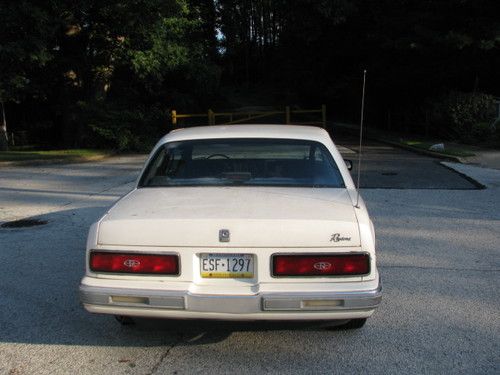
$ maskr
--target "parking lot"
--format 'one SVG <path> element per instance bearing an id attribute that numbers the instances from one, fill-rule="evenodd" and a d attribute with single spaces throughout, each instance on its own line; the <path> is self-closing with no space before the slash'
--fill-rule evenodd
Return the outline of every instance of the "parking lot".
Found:
<path id="1" fill-rule="evenodd" d="M 116 157 L 94 163 L 13 167 L 0 166 L 0 223 L 27 217 L 39 218 L 45 225 L 14 229 L 0 228 L 0 373 L 11 374 L 104 373 L 162 374 L 231 373 L 368 373 L 375 374 L 402 373 L 499 374 L 500 367 L 500 171 L 468 166 L 443 166 L 438 160 L 395 149 L 379 143 L 367 143 L 362 179 L 363 193 L 376 227 L 379 265 L 384 287 L 383 303 L 364 328 L 356 331 L 329 330 L 310 324 L 254 323 L 142 320 L 133 326 L 121 326 L 111 317 L 88 314 L 78 302 L 78 285 L 84 270 L 84 247 L 88 228 L 113 202 L 130 189 L 145 158 L 141 155 Z M 344 139 L 344 156 L 355 161 L 357 157 L 354 141 Z M 483 190 L 478 185 L 450 168 L 455 168 L 486 186 Z"/>

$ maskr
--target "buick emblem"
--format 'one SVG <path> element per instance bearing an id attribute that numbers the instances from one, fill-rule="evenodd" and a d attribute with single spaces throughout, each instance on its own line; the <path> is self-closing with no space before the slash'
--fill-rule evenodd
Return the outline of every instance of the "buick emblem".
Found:
<path id="1" fill-rule="evenodd" d="M 323 271 L 330 269 L 332 266 L 332 264 L 328 262 L 318 262 L 314 264 L 313 267 L 318 270 Z"/>
<path id="2" fill-rule="evenodd" d="M 230 240 L 230 231 L 227 229 L 222 229 L 220 230 L 219 231 L 219 242 L 229 242 Z"/>
<path id="3" fill-rule="evenodd" d="M 136 267 L 140 265 L 140 261 L 132 259 L 128 259 L 123 262 L 124 265 L 130 268 L 132 268 Z"/>

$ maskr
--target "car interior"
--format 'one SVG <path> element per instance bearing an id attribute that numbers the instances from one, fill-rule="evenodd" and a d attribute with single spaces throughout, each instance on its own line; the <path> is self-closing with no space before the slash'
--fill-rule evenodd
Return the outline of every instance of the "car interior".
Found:
<path id="1" fill-rule="evenodd" d="M 253 185 L 285 185 L 343 187 L 343 183 L 340 173 L 331 156 L 324 147 L 314 142 L 303 144 L 294 142 L 287 144 L 280 140 L 275 144 L 261 140 L 254 143 L 240 144 L 235 140 L 220 142 L 213 142 L 210 146 L 203 142 L 199 150 L 196 143 L 192 141 L 163 148 L 152 161 L 144 176 L 141 180 L 141 186 L 198 185 L 244 184 Z"/>

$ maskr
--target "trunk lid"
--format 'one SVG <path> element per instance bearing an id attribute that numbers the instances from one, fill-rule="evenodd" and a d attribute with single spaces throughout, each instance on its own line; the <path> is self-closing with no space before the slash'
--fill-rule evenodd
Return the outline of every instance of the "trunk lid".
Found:
<path id="1" fill-rule="evenodd" d="M 346 189 L 277 188 L 263 187 L 171 187 L 167 188 L 143 188 L 134 191 L 116 203 L 99 224 L 98 244 L 103 245 L 186 247 L 234 248 L 267 247 L 345 247 L 360 246 L 359 229 L 353 206 Z M 222 228 L 230 231 L 230 242 L 219 242 L 219 232 Z"/>

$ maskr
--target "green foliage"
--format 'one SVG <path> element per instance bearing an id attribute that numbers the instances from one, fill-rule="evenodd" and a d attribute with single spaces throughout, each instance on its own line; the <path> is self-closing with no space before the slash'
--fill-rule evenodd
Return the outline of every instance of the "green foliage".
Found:
<path id="1" fill-rule="evenodd" d="M 445 147 L 443 151 L 438 151 L 432 150 L 434 152 L 446 155 L 465 157 L 474 156 L 475 154 L 470 150 L 462 146 L 460 147 L 446 143 L 445 142 Z M 400 143 L 407 146 L 428 151 L 433 144 L 439 143 L 443 143 L 437 140 L 433 141 L 425 141 L 405 140 L 401 140 Z"/>
<path id="2" fill-rule="evenodd" d="M 494 130 L 493 122 L 495 118 L 494 97 L 481 93 L 470 93 L 452 92 L 433 102 L 433 109 L 431 121 L 435 126 L 443 127 L 448 131 L 448 135 L 465 143 L 472 143 L 486 140 L 493 134 Z"/>
<path id="3" fill-rule="evenodd" d="M 414 0 L 381 1 L 377 0 L 108 0 L 54 0 L 42 2 L 31 0 L 3 0 L 0 11 L 0 101 L 4 101 L 10 131 L 27 131 L 33 140 L 42 134 L 53 144 L 74 147 L 93 144 L 121 149 L 141 149 L 153 138 L 164 132 L 168 109 L 175 109 L 181 112 L 204 112 L 209 108 L 227 108 L 234 100 L 220 98 L 223 92 L 240 91 L 243 106 L 252 88 L 262 88 L 272 100 L 258 95 L 258 105 L 277 105 L 296 104 L 309 106 L 327 103 L 332 110 L 332 118 L 357 121 L 361 71 L 368 68 L 367 117 L 371 123 L 386 124 L 388 118 L 403 128 L 421 129 L 426 117 L 422 110 L 427 99 L 437 97 L 441 92 L 460 91 L 489 92 L 499 97 L 500 19 L 496 10 L 499 0 L 470 0 L 450 1 Z M 488 137 L 490 117 L 484 115 L 489 99 L 469 98 L 454 94 L 436 101 L 430 121 L 436 128 L 443 129 L 452 137 L 470 142 Z"/>
<path id="4" fill-rule="evenodd" d="M 125 108 L 114 105 L 109 105 L 102 103 L 95 103 L 91 105 L 84 103 L 80 103 L 81 113 L 80 120 L 85 127 L 85 142 L 101 148 L 109 148 L 121 151 L 129 150 L 147 152 L 154 144 L 159 136 L 166 132 L 168 116 L 165 110 L 157 107 L 149 108 Z M 160 129 L 164 129 L 163 133 Z"/>
<path id="5" fill-rule="evenodd" d="M 488 145 L 495 148 L 500 149 L 500 118 L 498 118 L 494 124 L 494 133 L 489 142 L 487 142 Z"/>
<path id="6" fill-rule="evenodd" d="M 149 41 L 150 47 L 146 49 L 129 51 L 134 72 L 142 79 L 152 79 L 159 80 L 163 79 L 165 73 L 169 73 L 182 68 L 190 63 L 192 59 L 190 55 L 191 52 L 189 46 L 184 42 L 190 28 L 195 27 L 197 22 L 188 20 L 183 18 L 173 17 L 172 18 L 160 19 L 155 27 L 152 28 L 152 32 L 149 36 Z"/>
<path id="7" fill-rule="evenodd" d="M 55 28 L 50 9 L 27 0 L 13 1 L 2 1 L 0 8 L 0 33 L 1 37 L 0 44 L 0 99 L 4 101 L 20 101 L 28 94 L 34 94 L 43 89 L 36 85 L 36 75 L 54 57 L 51 48 L 51 41 Z"/>

